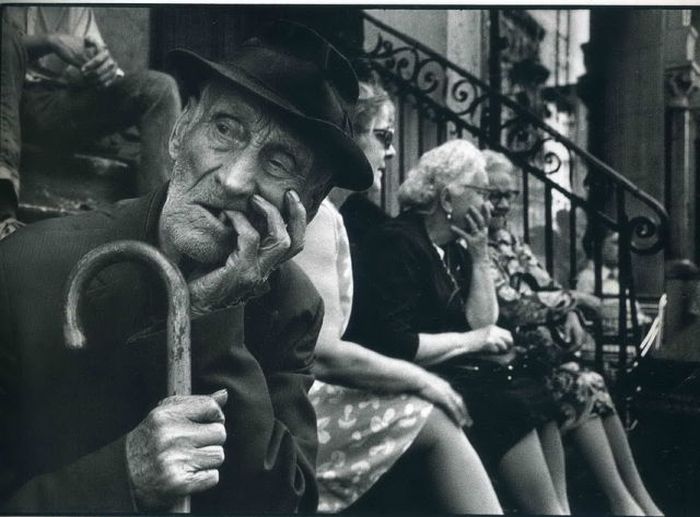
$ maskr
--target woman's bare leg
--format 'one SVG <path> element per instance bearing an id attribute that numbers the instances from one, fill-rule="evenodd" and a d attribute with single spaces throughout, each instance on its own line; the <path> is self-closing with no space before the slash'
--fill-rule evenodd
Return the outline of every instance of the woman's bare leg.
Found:
<path id="1" fill-rule="evenodd" d="M 613 514 L 634 515 L 644 515 L 644 511 L 637 503 L 628 490 L 618 471 L 615 460 L 600 418 L 596 417 L 588 420 L 569 432 L 607 497 Z"/>
<path id="2" fill-rule="evenodd" d="M 626 432 L 617 414 L 613 414 L 602 419 L 602 423 L 610 445 L 618 470 L 628 489 L 644 512 L 648 515 L 662 515 L 661 511 L 653 501 L 642 480 L 638 470 L 631 450 Z"/>
<path id="3" fill-rule="evenodd" d="M 565 463 L 565 455 L 560 433 L 556 424 L 552 421 L 539 428 L 538 433 L 544 455 L 557 496 L 562 510 L 567 514 L 571 514 L 567 491 Z"/>
<path id="4" fill-rule="evenodd" d="M 424 457 L 429 479 L 434 483 L 434 491 L 441 506 L 438 511 L 450 513 L 504 514 L 490 480 L 480 459 L 462 430 L 455 425 L 441 410 L 435 408 L 412 446 L 416 453 L 421 453 Z"/>
<path id="5" fill-rule="evenodd" d="M 519 507 L 524 513 L 533 514 L 564 515 L 565 513 L 560 504 L 557 495 L 542 448 L 537 432 L 533 430 L 509 450 L 500 461 L 498 466 L 499 474 L 510 491 Z"/>

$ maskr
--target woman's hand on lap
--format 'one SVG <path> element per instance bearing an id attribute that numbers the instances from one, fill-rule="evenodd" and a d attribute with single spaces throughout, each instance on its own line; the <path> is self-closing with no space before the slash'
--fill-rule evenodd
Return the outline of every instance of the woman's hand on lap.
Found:
<path id="1" fill-rule="evenodd" d="M 421 386 L 418 392 L 419 396 L 433 403 L 445 412 L 455 423 L 458 427 L 471 426 L 472 422 L 461 395 L 456 392 L 446 380 L 428 371 L 425 371 L 420 380 Z"/>

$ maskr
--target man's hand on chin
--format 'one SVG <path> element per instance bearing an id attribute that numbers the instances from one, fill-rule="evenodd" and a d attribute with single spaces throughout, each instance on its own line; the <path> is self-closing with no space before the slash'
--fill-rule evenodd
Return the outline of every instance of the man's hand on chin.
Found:
<path id="1" fill-rule="evenodd" d="M 290 190 L 285 194 L 286 222 L 275 206 L 257 194 L 252 197 L 250 205 L 255 212 L 249 216 L 240 211 L 224 211 L 224 212 L 237 236 L 236 246 L 223 265 L 206 272 L 196 272 L 188 284 L 190 292 L 192 315 L 196 316 L 239 303 L 257 295 L 271 273 L 275 268 L 301 251 L 303 246 L 306 223 L 306 211 L 296 192 Z M 249 219 L 253 217 L 261 217 L 265 223 L 266 231 L 257 230 Z"/>

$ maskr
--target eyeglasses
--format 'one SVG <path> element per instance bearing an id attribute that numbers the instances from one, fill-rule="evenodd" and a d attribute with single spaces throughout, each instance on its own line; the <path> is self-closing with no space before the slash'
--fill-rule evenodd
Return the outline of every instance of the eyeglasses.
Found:
<path id="1" fill-rule="evenodd" d="M 468 188 L 473 190 L 484 200 L 485 200 L 489 199 L 492 192 L 490 189 L 483 187 L 479 187 L 471 185 L 463 185 L 464 188 Z"/>
<path id="2" fill-rule="evenodd" d="M 493 205 L 495 205 L 502 200 L 510 202 L 517 198 L 520 192 L 517 190 L 507 190 L 503 191 L 497 190 L 491 190 L 490 192 L 489 199 Z"/>
<path id="3" fill-rule="evenodd" d="M 392 144 L 394 136 L 394 131 L 390 129 L 374 129 L 373 132 L 375 136 L 382 144 L 385 150 L 389 150 Z"/>

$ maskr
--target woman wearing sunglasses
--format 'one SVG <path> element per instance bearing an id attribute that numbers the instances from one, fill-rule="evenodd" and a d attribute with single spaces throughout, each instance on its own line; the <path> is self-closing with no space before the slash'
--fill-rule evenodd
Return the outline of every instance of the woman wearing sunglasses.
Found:
<path id="1" fill-rule="evenodd" d="M 482 463 L 461 429 L 468 417 L 462 398 L 441 378 L 410 362 L 389 358 L 343 338 L 353 299 L 353 271 L 348 240 L 342 218 L 331 201 L 327 198 L 322 204 L 315 219 L 307 226 L 305 249 L 294 259 L 309 276 L 324 300 L 325 316 L 317 343 L 314 370 L 318 380 L 311 388 L 310 397 L 317 414 L 319 447 L 317 470 L 319 490 L 319 512 L 338 512 L 347 509 L 357 512 L 361 509 L 397 511 L 405 501 L 414 499 L 406 496 L 407 484 L 401 493 L 401 482 L 420 476 L 420 484 L 432 497 L 423 510 L 456 513 L 500 514 L 502 510 Z M 375 187 L 379 187 L 386 162 L 395 153 L 391 144 L 394 122 L 394 107 L 385 91 L 376 83 L 360 82 L 360 98 L 353 114 L 353 124 L 358 144 L 366 154 L 375 172 Z M 350 243 L 370 226 L 388 217 L 369 201 L 358 198 L 352 204 L 358 211 L 349 210 L 355 233 L 350 233 Z M 333 199 L 343 199 L 342 193 L 334 192 Z"/>
<path id="2" fill-rule="evenodd" d="M 490 215 L 488 183 L 482 153 L 466 140 L 453 140 L 424 154 L 399 189 L 399 201 L 404 211 L 395 219 L 368 235 L 363 243 L 358 266 L 363 272 L 356 287 L 356 306 L 347 335 L 382 354 L 438 371 L 450 378 L 463 397 L 474 423 L 467 433 L 480 456 L 495 469 L 523 511 L 536 514 L 563 514 L 565 510 L 558 499 L 553 478 L 561 473 L 550 471 L 549 455 L 563 457 L 559 433 L 553 420 L 557 408 L 542 381 L 513 370 L 468 371 L 469 361 L 476 357 L 505 355 L 512 344 L 511 333 L 494 325 L 498 316 L 498 306 L 490 273 L 487 246 L 487 232 Z M 454 273 L 447 267 L 443 246 L 462 238 L 468 245 L 468 263 L 461 271 Z M 467 369 L 459 382 L 441 369 L 446 365 L 464 359 Z"/>

